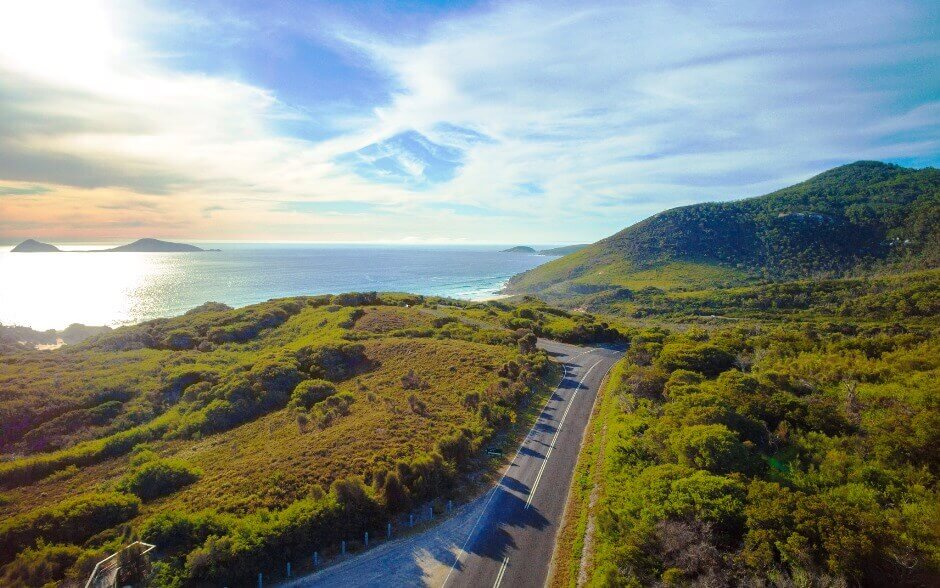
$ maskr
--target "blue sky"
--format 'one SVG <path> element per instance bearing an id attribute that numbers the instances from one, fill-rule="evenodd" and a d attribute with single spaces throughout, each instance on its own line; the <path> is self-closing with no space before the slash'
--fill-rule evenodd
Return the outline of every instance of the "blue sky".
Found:
<path id="1" fill-rule="evenodd" d="M 0 238 L 40 237 L 55 240 L 117 239 L 147 235 L 209 240 L 557 243 L 594 241 L 667 207 L 763 194 L 839 164 L 872 158 L 921 167 L 940 162 L 940 9 L 935 2 L 403 2 L 39 1 L 0 5 Z"/>

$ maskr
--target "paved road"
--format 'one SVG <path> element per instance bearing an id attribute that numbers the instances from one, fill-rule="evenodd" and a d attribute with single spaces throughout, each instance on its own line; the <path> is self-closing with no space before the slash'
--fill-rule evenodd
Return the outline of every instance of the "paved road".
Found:
<path id="1" fill-rule="evenodd" d="M 386 544 L 313 575 L 296 580 L 290 586 L 472 586 L 541 587 L 545 583 L 584 429 L 588 421 L 595 396 L 603 377 L 621 354 L 611 350 L 581 347 L 542 340 L 538 344 L 564 365 L 565 377 L 551 397 L 498 484 L 488 492 L 459 510 L 453 517 L 424 533 Z"/>

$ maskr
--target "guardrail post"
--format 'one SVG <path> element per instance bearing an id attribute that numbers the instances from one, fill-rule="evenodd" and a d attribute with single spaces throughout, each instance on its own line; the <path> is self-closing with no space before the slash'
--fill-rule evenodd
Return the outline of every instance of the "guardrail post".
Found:
<path id="1" fill-rule="evenodd" d="M 387 539 L 391 539 L 392 535 L 392 523 L 389 522 L 387 525 Z"/>
<path id="2" fill-rule="evenodd" d="M 368 547 L 369 543 L 369 533 L 366 531 L 364 534 L 364 546 L 367 547 Z"/>
<path id="3" fill-rule="evenodd" d="M 434 519 L 433 504 L 429 506 L 429 519 L 432 520 Z"/>
<path id="4" fill-rule="evenodd" d="M 313 557 L 313 564 L 315 568 L 318 567 L 318 552 L 314 552 Z"/>
<path id="5" fill-rule="evenodd" d="M 291 563 L 289 562 L 287 562 L 286 567 L 286 572 L 287 578 L 291 578 Z"/>
<path id="6" fill-rule="evenodd" d="M 346 542 L 344 539 L 341 543 L 341 555 L 345 555 L 346 551 Z"/>
<path id="7" fill-rule="evenodd" d="M 263 584 L 263 577 L 262 573 L 259 572 L 258 577 L 258 588 L 262 588 Z"/>
<path id="8" fill-rule="evenodd" d="M 449 514 L 452 510 L 452 502 L 453 501 L 449 500 L 447 502 L 447 511 Z"/>

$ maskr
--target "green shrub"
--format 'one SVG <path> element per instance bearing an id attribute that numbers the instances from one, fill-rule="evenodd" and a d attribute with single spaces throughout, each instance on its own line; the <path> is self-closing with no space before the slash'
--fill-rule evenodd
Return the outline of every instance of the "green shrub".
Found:
<path id="1" fill-rule="evenodd" d="M 671 343 L 664 346 L 656 361 L 656 365 L 668 372 L 676 370 L 687 370 L 700 373 L 708 377 L 713 377 L 733 367 L 735 358 L 731 353 L 711 344 L 702 344 L 694 345 L 686 343 Z"/>
<path id="2" fill-rule="evenodd" d="M 0 584 L 7 586 L 42 586 L 56 583 L 65 576 L 66 572 L 80 557 L 84 552 L 82 548 L 74 545 L 68 545 L 48 544 L 40 540 L 35 547 L 28 547 L 19 553 L 13 561 L 3 568 L 3 573 L 0 577 Z"/>
<path id="3" fill-rule="evenodd" d="M 296 408 L 300 408 L 305 410 L 331 396 L 337 392 L 336 387 L 331 383 L 325 380 L 319 379 L 301 381 L 295 388 L 291 396 L 290 405 Z"/>
<path id="4" fill-rule="evenodd" d="M 672 434 L 669 439 L 670 445 L 682 464 L 714 473 L 725 473 L 746 471 L 748 452 L 736 434 L 722 424 L 702 424 L 683 427 Z"/>
<path id="5" fill-rule="evenodd" d="M 141 501 L 135 496 L 118 493 L 90 493 L 73 497 L 53 506 L 40 508 L 10 518 L 0 524 L 0 561 L 10 561 L 16 552 L 41 540 L 52 542 L 78 543 L 99 532 L 131 518 L 137 514 Z"/>
<path id="6" fill-rule="evenodd" d="M 311 378 L 323 379 L 336 382 L 347 379 L 368 368 L 368 359 L 365 355 L 363 344 L 348 344 L 327 345 L 314 348 L 308 347 L 298 351 L 298 357 L 301 369 L 309 374 Z"/>
<path id="7" fill-rule="evenodd" d="M 152 459 L 141 464 L 119 482 L 118 489 L 124 492 L 132 493 L 144 500 L 149 500 L 172 493 L 180 488 L 196 481 L 201 475 L 201 471 L 190 466 L 181 460 L 171 459 Z"/>
<path id="8" fill-rule="evenodd" d="M 193 514 L 174 511 L 166 511 L 158 514 L 146 521 L 140 529 L 140 535 L 143 540 L 159 546 L 160 550 L 169 550 L 181 548 L 188 550 L 203 544 L 210 535 L 221 535 L 227 532 L 234 523 L 231 517 L 215 513 L 211 511 Z"/>

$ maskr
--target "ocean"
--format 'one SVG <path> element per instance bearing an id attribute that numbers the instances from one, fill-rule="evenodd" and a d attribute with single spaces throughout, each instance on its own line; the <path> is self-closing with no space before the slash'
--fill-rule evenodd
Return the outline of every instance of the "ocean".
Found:
<path id="1" fill-rule="evenodd" d="M 199 244 L 203 247 L 222 249 L 218 252 L 184 253 L 10 253 L 9 247 L 0 249 L 0 324 L 21 325 L 40 330 L 63 328 L 72 323 L 115 326 L 178 315 L 209 300 L 237 307 L 280 297 L 354 291 L 401 291 L 466 299 L 482 299 L 496 295 L 510 277 L 548 261 L 554 257 L 523 253 L 502 253 L 507 246 L 442 246 L 233 244 Z M 90 249 L 85 246 L 69 246 L 61 249 Z"/>

